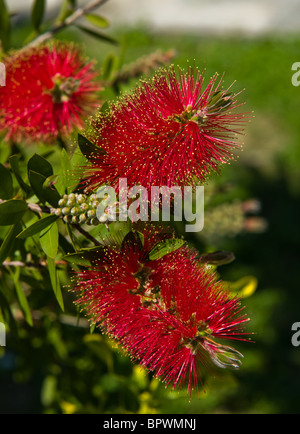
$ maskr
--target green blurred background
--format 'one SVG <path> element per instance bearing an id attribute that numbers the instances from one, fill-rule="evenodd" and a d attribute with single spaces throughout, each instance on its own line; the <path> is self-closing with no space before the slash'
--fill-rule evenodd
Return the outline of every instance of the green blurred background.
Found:
<path id="1" fill-rule="evenodd" d="M 240 371 L 221 372 L 219 377 L 208 380 L 204 391 L 189 401 L 185 391 L 172 393 L 150 375 L 146 375 L 97 331 L 91 334 L 88 326 L 82 318 L 77 324 L 72 295 L 64 293 L 66 309 L 62 315 L 57 304 L 49 295 L 46 282 L 42 282 L 40 295 L 32 295 L 33 304 L 38 312 L 37 325 L 33 328 L 23 323 L 17 334 L 8 333 L 6 347 L 0 348 L 0 413 L 171 413 L 185 414 L 200 413 L 298 413 L 300 402 L 300 349 L 291 345 L 292 324 L 300 320 L 299 256 L 300 166 L 299 88 L 292 85 L 292 64 L 300 60 L 300 33 L 262 35 L 255 37 L 227 35 L 220 36 L 180 33 L 154 32 L 139 25 L 132 27 L 115 27 L 107 32 L 119 41 L 119 45 L 114 46 L 70 29 L 59 34 L 59 38 L 77 41 L 82 44 L 89 57 L 97 59 L 99 68 L 112 58 L 116 68 L 160 49 L 164 51 L 175 48 L 177 53 L 173 63 L 186 67 L 188 60 L 201 68 L 205 64 L 207 80 L 214 72 L 225 73 L 225 85 L 237 80 L 233 90 L 245 89 L 240 98 L 246 102 L 244 109 L 254 113 L 253 119 L 246 127 L 245 143 L 237 161 L 225 167 L 214 181 L 218 187 L 231 186 L 220 195 L 227 200 L 256 198 L 262 206 L 258 214 L 268 222 L 265 230 L 257 233 L 243 231 L 235 236 L 223 235 L 208 243 L 198 234 L 191 234 L 188 241 L 199 249 L 234 251 L 235 261 L 218 269 L 224 280 L 234 280 L 250 275 L 257 277 L 258 285 L 254 294 L 243 300 L 251 319 L 249 330 L 254 333 L 254 343 L 241 343 L 235 346 L 245 355 Z M 30 24 L 26 20 L 13 31 L 13 46 L 19 47 L 29 31 Z M 122 92 L 136 85 L 137 80 L 133 79 L 118 89 Z M 116 98 L 116 93 L 107 89 L 103 94 L 103 100 Z"/>

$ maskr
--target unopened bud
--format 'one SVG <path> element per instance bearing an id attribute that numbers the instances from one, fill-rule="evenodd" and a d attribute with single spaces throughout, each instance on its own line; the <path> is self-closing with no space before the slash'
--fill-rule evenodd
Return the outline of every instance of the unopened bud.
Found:
<path id="1" fill-rule="evenodd" d="M 70 213 L 70 208 L 68 207 L 64 207 L 62 210 L 62 214 L 66 215 Z"/>

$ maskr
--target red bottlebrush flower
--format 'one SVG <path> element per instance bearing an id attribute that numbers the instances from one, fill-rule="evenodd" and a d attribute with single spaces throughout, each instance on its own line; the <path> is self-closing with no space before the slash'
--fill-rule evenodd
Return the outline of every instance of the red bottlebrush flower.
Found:
<path id="1" fill-rule="evenodd" d="M 79 293 L 77 302 L 86 312 L 89 317 L 124 348 L 132 358 L 168 385 L 180 388 L 187 383 L 189 393 L 193 388 L 198 389 L 198 378 L 202 378 L 204 371 L 212 369 L 213 364 L 223 368 L 228 367 L 239 368 L 241 353 L 230 347 L 222 344 L 217 340 L 246 340 L 242 326 L 248 319 L 243 313 L 239 300 L 230 296 L 222 282 L 217 280 L 209 268 L 196 259 L 196 252 L 184 246 L 158 259 L 151 259 L 151 249 L 164 237 L 145 231 L 142 237 L 134 235 L 119 248 L 106 246 L 89 268 L 79 273 L 74 290 Z"/>
<path id="2" fill-rule="evenodd" d="M 65 43 L 55 43 L 50 46 L 41 46 L 23 49 L 7 58 L 5 62 L 6 70 L 6 86 L 0 88 L 0 128 L 7 130 L 6 138 L 16 141 L 25 140 L 29 142 L 45 141 L 49 142 L 54 140 L 59 136 L 66 136 L 75 128 L 83 128 L 83 116 L 87 115 L 96 104 L 96 92 L 100 89 L 95 80 L 96 74 L 93 70 L 93 62 L 87 62 L 75 44 Z"/>
<path id="3" fill-rule="evenodd" d="M 89 139 L 95 144 L 96 150 L 90 156 L 91 167 L 87 171 L 86 181 L 87 189 L 92 190 L 104 184 L 116 186 L 117 180 L 121 177 L 127 178 L 128 186 L 141 185 L 147 188 L 154 186 L 194 185 L 198 182 L 203 182 L 211 171 L 217 170 L 220 165 L 235 158 L 234 152 L 240 145 L 235 138 L 241 131 L 240 127 L 245 118 L 244 114 L 230 112 L 239 105 L 234 94 L 228 89 L 222 89 L 222 78 L 217 82 L 217 73 L 203 90 L 204 75 L 190 67 L 186 73 L 179 69 L 178 75 L 173 67 L 160 70 L 149 83 L 145 82 L 130 95 L 121 96 L 117 103 L 111 105 L 111 109 L 105 113 L 100 113 L 92 123 Z"/>

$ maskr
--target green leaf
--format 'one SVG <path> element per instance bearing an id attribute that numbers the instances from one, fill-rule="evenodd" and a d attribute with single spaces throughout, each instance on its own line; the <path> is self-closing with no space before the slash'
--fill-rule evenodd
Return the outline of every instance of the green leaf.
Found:
<path id="1" fill-rule="evenodd" d="M 85 18 L 92 24 L 98 27 L 105 28 L 109 26 L 109 23 L 107 19 L 101 16 L 94 14 L 85 14 Z"/>
<path id="2" fill-rule="evenodd" d="M 58 202 L 61 197 L 57 190 L 56 190 L 54 186 L 49 187 L 44 187 L 47 177 L 41 174 L 34 171 L 30 170 L 28 174 L 29 179 L 32 189 L 36 195 L 43 203 L 47 202 L 54 207 L 58 207 Z"/>
<path id="3" fill-rule="evenodd" d="M 10 172 L 4 165 L 0 164 L 0 198 L 6 200 L 6 199 L 10 199 L 13 195 L 13 182 L 12 177 Z"/>
<path id="4" fill-rule="evenodd" d="M 101 107 L 100 109 L 100 113 L 105 113 L 108 109 L 109 111 L 109 106 L 108 101 L 105 101 Z M 104 150 L 103 152 L 105 152 Z"/>
<path id="5" fill-rule="evenodd" d="M 94 37 L 102 41 L 108 42 L 115 45 L 118 45 L 118 41 L 110 36 L 107 35 L 83 26 L 79 25 L 76 24 L 76 27 L 80 29 L 82 31 L 90 36 Z"/>
<path id="6" fill-rule="evenodd" d="M 238 280 L 234 282 L 224 282 L 226 283 L 231 294 L 234 297 L 244 298 L 249 297 L 256 291 L 258 285 L 258 281 L 256 277 L 249 275 L 251 276 L 245 276 Z"/>
<path id="7" fill-rule="evenodd" d="M 74 186 L 76 183 L 73 177 L 72 176 L 72 167 L 70 159 L 70 157 L 64 148 L 63 150 L 62 148 L 60 159 L 61 165 L 59 174 L 58 181 L 56 184 L 56 187 L 60 193 L 62 195 L 66 193 L 69 194 L 73 190 Z"/>
<path id="8" fill-rule="evenodd" d="M 19 234 L 16 238 L 23 239 L 29 237 L 41 232 L 43 230 L 55 222 L 59 217 L 55 215 L 50 215 L 48 216 L 43 218 L 35 222 L 20 233 Z"/>
<path id="9" fill-rule="evenodd" d="M 31 21 L 34 28 L 38 33 L 40 31 L 40 27 L 42 23 L 44 15 L 45 9 L 45 0 L 34 0 L 32 7 L 31 14 Z"/>
<path id="10" fill-rule="evenodd" d="M 48 257 L 47 259 L 48 263 L 48 268 L 51 284 L 56 298 L 62 310 L 63 312 L 64 310 L 64 303 L 60 284 L 57 273 L 55 261 L 52 257 Z"/>
<path id="11" fill-rule="evenodd" d="M 0 291 L 0 302 L 1 312 L 5 321 L 5 324 L 8 325 L 10 330 L 16 335 L 18 335 L 18 330 L 15 318 L 14 317 L 11 306 L 3 292 Z"/>
<path id="12" fill-rule="evenodd" d="M 81 151 L 84 156 L 88 159 L 89 159 L 92 157 L 93 153 L 104 154 L 107 152 L 98 147 L 87 139 L 87 138 L 80 134 L 78 134 L 78 144 Z"/>
<path id="13" fill-rule="evenodd" d="M 172 238 L 173 239 L 167 239 L 162 241 L 157 244 L 150 250 L 149 255 L 149 259 L 152 260 L 160 259 L 162 257 L 176 250 L 182 246 L 185 242 L 185 240 Z"/>
<path id="14" fill-rule="evenodd" d="M 54 222 L 50 227 L 46 227 L 41 233 L 40 238 L 40 242 L 42 249 L 46 255 L 53 259 L 56 257 L 58 250 L 58 242 L 59 238 L 58 227 L 56 222 Z"/>
<path id="15" fill-rule="evenodd" d="M 22 229 L 21 225 L 18 223 L 10 227 L 9 230 L 6 235 L 1 245 L 0 250 L 0 263 L 2 264 L 8 256 L 9 256 L 11 251 L 13 250 L 17 235 Z"/>
<path id="16" fill-rule="evenodd" d="M 60 24 L 70 15 L 74 12 L 74 7 L 71 5 L 69 0 L 64 0 L 61 6 L 61 8 L 57 17 L 56 20 L 55 24 Z"/>
<path id="17" fill-rule="evenodd" d="M 42 175 L 46 178 L 47 178 L 53 175 L 53 170 L 52 166 L 46 159 L 41 156 L 37 154 L 34 154 L 30 159 L 28 162 L 27 168 L 28 172 L 33 171 L 38 173 Z"/>
<path id="18" fill-rule="evenodd" d="M 13 199 L 4 202 L 0 204 L 0 226 L 5 226 L 12 225 L 19 222 L 25 213 L 28 209 L 27 203 L 21 200 L 13 200 Z"/>
<path id="19" fill-rule="evenodd" d="M 218 251 L 214 252 L 199 256 L 202 263 L 203 262 L 214 265 L 218 266 L 230 263 L 235 260 L 235 256 L 232 252 L 222 251 Z"/>
<path id="20" fill-rule="evenodd" d="M 83 249 L 75 253 L 68 254 L 63 257 L 63 261 L 64 260 L 74 265 L 82 266 L 86 267 L 91 266 L 92 262 L 100 255 L 98 254 L 103 254 L 105 250 L 105 246 L 99 246 L 91 248 Z"/>
<path id="21" fill-rule="evenodd" d="M 25 318 L 26 322 L 31 326 L 33 326 L 33 322 L 29 305 L 27 299 L 21 286 L 19 278 L 20 276 L 20 268 L 19 266 L 14 274 L 10 269 L 10 272 L 13 278 L 16 293 L 18 301 Z"/>
<path id="22" fill-rule="evenodd" d="M 19 168 L 19 161 L 17 155 L 14 155 L 9 158 L 9 162 L 13 173 L 19 184 L 22 190 L 27 194 L 28 194 L 32 191 L 31 190 L 30 186 L 25 183 L 21 174 L 21 172 Z"/>
<path id="23" fill-rule="evenodd" d="M 0 38 L 2 47 L 4 51 L 8 51 L 10 47 L 10 38 L 11 30 L 10 17 L 6 6 L 6 2 L 4 0 L 0 0 Z"/>
<path id="24" fill-rule="evenodd" d="M 105 59 L 102 66 L 102 75 L 104 80 L 108 80 L 112 74 L 114 66 L 116 59 L 115 55 L 111 54 L 109 54 Z M 106 103 L 108 107 L 108 104 L 106 100 L 102 107 L 105 105 Z M 102 110 L 102 108 L 101 107 L 101 112 Z"/>
<path id="25" fill-rule="evenodd" d="M 123 250 L 128 243 L 128 246 L 137 245 L 139 251 L 142 250 L 142 249 L 144 245 L 144 235 L 141 233 L 137 231 L 129 231 L 125 236 L 122 242 L 122 248 Z"/>

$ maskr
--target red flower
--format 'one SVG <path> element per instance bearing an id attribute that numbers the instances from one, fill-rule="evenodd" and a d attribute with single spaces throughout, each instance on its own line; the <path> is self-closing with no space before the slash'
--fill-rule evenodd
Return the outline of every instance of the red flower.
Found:
<path id="1" fill-rule="evenodd" d="M 211 171 L 217 170 L 220 165 L 234 158 L 234 150 L 240 146 L 236 139 L 237 134 L 241 132 L 239 126 L 246 116 L 242 114 L 234 114 L 230 111 L 238 106 L 235 94 L 228 89 L 222 90 L 222 78 L 217 84 L 217 74 L 212 78 L 205 89 L 203 89 L 204 73 L 195 72 L 191 67 L 186 73 L 180 70 L 177 75 L 174 68 L 160 70 L 149 83 L 145 82 L 130 95 L 121 97 L 117 103 L 111 105 L 111 110 L 98 115 L 92 124 L 90 139 L 100 149 L 90 156 L 91 166 L 87 172 L 86 186 L 91 190 L 103 184 L 117 186 L 117 180 L 121 177 L 127 178 L 128 186 L 141 185 L 147 188 L 154 186 L 194 185 L 198 182 L 203 182 Z"/>
<path id="2" fill-rule="evenodd" d="M 42 46 L 24 49 L 7 58 L 5 63 L 6 69 L 6 86 L 0 88 L 0 128 L 7 130 L 7 138 L 15 141 L 26 140 L 30 142 L 55 140 L 59 135 L 64 136 L 72 132 L 74 128 L 83 126 L 83 118 L 96 104 L 96 92 L 99 88 L 98 84 L 94 81 L 96 74 L 93 70 L 93 64 L 86 61 L 82 56 L 80 52 L 73 44 L 61 43 L 56 43 L 50 46 Z"/>
<path id="3" fill-rule="evenodd" d="M 145 232 L 142 237 L 143 245 L 140 236 L 134 235 L 119 248 L 106 246 L 91 267 L 79 273 L 75 289 L 80 295 L 77 302 L 86 312 L 89 317 L 107 333 L 127 350 L 131 357 L 167 384 L 180 388 L 187 383 L 189 393 L 192 388 L 198 389 L 198 378 L 202 378 L 204 371 L 212 369 L 213 364 L 223 368 L 228 367 L 239 368 L 241 354 L 233 348 L 222 344 L 217 340 L 246 340 L 242 325 L 248 320 L 242 312 L 239 300 L 230 296 L 225 287 L 206 266 L 197 260 L 195 252 L 186 247 L 182 247 L 158 259 L 149 259 L 149 251 L 166 236 L 159 235 L 154 238 L 155 232 Z"/>

